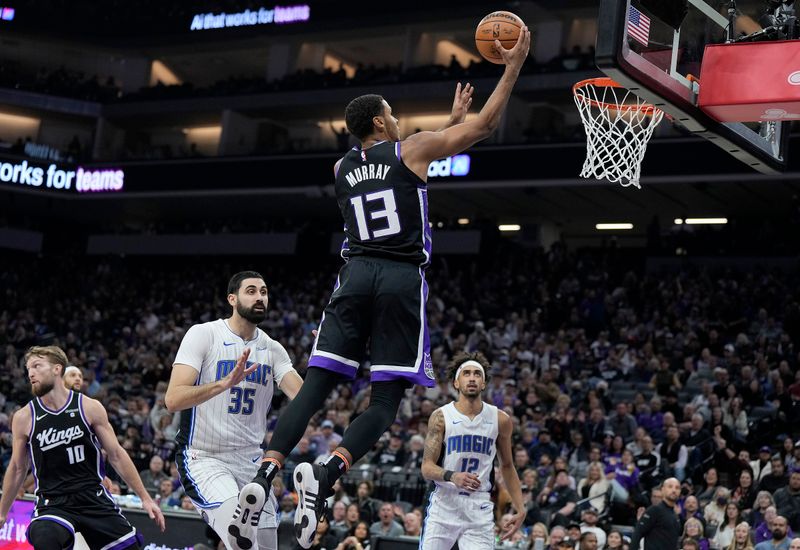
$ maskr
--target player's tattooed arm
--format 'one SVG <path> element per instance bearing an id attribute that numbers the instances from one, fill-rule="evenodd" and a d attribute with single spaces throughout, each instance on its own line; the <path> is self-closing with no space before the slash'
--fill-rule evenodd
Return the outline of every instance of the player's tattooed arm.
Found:
<path id="1" fill-rule="evenodd" d="M 423 458 L 421 469 L 424 478 L 431 481 L 442 481 L 444 478 L 445 470 L 437 464 L 441 453 L 441 449 L 445 431 L 444 415 L 440 409 L 436 409 L 428 420 L 428 430 L 425 442 Z"/>

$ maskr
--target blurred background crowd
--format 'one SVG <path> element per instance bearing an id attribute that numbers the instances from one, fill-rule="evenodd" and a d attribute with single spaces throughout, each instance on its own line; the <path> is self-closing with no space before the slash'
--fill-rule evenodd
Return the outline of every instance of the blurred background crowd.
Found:
<path id="1" fill-rule="evenodd" d="M 522 482 L 527 514 L 523 529 L 502 547 L 527 548 L 539 537 L 555 550 L 565 537 L 577 549 L 581 532 L 596 531 L 599 547 L 622 548 L 640 510 L 659 499 L 659 483 L 668 475 L 682 481 L 680 506 L 685 538 L 695 539 L 703 550 L 729 548 L 737 525 L 747 521 L 754 543 L 773 537 L 773 521 L 786 518 L 788 532 L 800 532 L 800 375 L 798 371 L 800 324 L 797 274 L 752 266 L 748 270 L 691 268 L 653 273 L 615 249 L 576 253 L 557 243 L 548 250 L 519 255 L 507 248 L 484 260 L 439 258 L 429 272 L 430 294 L 428 310 L 433 361 L 440 383 L 435 387 L 410 389 L 394 424 L 371 453 L 342 479 L 329 505 L 329 521 L 321 529 L 319 547 L 370 534 L 419 536 L 427 487 L 419 472 L 428 419 L 433 410 L 456 397 L 444 371 L 455 351 L 482 351 L 493 365 L 484 399 L 506 411 L 514 421 L 514 462 Z M 228 315 L 224 292 L 225 280 L 239 265 L 223 264 L 207 270 L 205 262 L 110 258 L 76 262 L 66 258 L 37 261 L 33 269 L 9 263 L 0 274 L 4 295 L 0 312 L 0 407 L 0 464 L 5 468 L 10 455 L 10 415 L 31 396 L 21 360 L 26 347 L 46 341 L 62 346 L 84 375 L 83 392 L 102 401 L 119 438 L 164 509 L 193 509 L 179 484 L 173 459 L 180 414 L 165 410 L 164 394 L 175 352 L 188 326 Z M 298 259 L 264 264 L 259 259 L 246 266 L 263 272 L 270 291 L 269 315 L 261 327 L 287 348 L 299 373 L 305 371 L 312 335 L 332 285 L 336 265 L 307 265 Z M 338 387 L 289 458 L 287 474 L 295 462 L 326 459 L 349 423 L 369 404 L 368 360 L 356 382 Z M 275 483 L 283 523 L 292 521 L 296 497 L 288 474 Z M 498 525 L 511 503 L 498 469 L 494 496 Z M 117 475 L 109 472 L 112 489 L 123 504 L 135 504 Z M 274 423 L 284 397 L 277 394 L 270 414 Z"/>

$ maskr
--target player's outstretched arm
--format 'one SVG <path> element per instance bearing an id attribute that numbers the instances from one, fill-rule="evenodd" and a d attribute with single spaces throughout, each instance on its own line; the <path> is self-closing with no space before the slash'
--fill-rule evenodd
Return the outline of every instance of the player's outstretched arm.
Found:
<path id="1" fill-rule="evenodd" d="M 198 375 L 198 370 L 189 365 L 176 363 L 173 367 L 169 384 L 165 397 L 165 404 L 168 410 L 173 412 L 182 410 L 196 406 L 237 385 L 248 375 L 257 369 L 260 364 L 256 363 L 247 368 L 247 359 L 250 353 L 250 349 L 246 348 L 238 360 L 233 370 L 224 378 L 207 384 L 195 385 Z"/>
<path id="2" fill-rule="evenodd" d="M 161 531 L 165 531 L 165 519 L 160 509 L 147 492 L 139 475 L 132 461 L 125 450 L 121 447 L 109 422 L 106 411 L 100 403 L 92 398 L 82 397 L 87 420 L 92 428 L 102 447 L 106 451 L 108 460 L 127 484 L 141 499 L 143 508 L 159 527 Z"/>
<path id="3" fill-rule="evenodd" d="M 402 144 L 402 153 L 404 162 L 415 173 L 421 176 L 427 173 L 427 168 L 431 161 L 459 153 L 476 143 L 490 136 L 497 128 L 507 105 L 512 90 L 528 53 L 530 45 L 530 32 L 527 27 L 523 27 L 516 45 L 510 50 L 505 50 L 499 42 L 495 44 L 506 64 L 504 73 L 491 95 L 476 118 L 470 121 L 455 125 L 438 132 L 421 132 L 408 137 Z"/>
<path id="4" fill-rule="evenodd" d="M 446 470 L 438 465 L 445 433 L 445 422 L 444 415 L 441 409 L 437 409 L 430 417 L 428 423 L 428 431 L 425 442 L 423 458 L 421 469 L 424 478 L 431 481 L 450 481 L 460 488 L 472 492 L 480 489 L 480 480 L 474 473 L 456 472 Z"/>
<path id="5" fill-rule="evenodd" d="M 519 477 L 513 463 L 512 447 L 511 443 L 513 427 L 510 417 L 504 411 L 498 411 L 499 431 L 497 445 L 503 479 L 511 496 L 514 513 L 505 524 L 501 526 L 502 532 L 502 540 L 507 540 L 519 529 L 525 519 L 526 513 L 522 495 Z"/>
<path id="6" fill-rule="evenodd" d="M 4 525 L 8 513 L 26 477 L 30 464 L 29 455 L 27 451 L 28 438 L 27 437 L 31 427 L 31 416 L 29 407 L 25 406 L 14 414 L 12 422 L 12 455 L 3 480 L 3 493 L 0 502 L 0 528 Z"/>

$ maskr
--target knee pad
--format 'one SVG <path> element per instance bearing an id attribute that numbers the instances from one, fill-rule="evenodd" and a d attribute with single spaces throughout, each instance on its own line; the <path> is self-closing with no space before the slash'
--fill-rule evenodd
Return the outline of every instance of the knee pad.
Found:
<path id="1" fill-rule="evenodd" d="M 74 542 L 74 535 L 69 529 L 57 522 L 50 520 L 39 520 L 31 522 L 27 535 L 29 543 L 33 546 L 35 550 L 64 550 L 73 546 Z"/>

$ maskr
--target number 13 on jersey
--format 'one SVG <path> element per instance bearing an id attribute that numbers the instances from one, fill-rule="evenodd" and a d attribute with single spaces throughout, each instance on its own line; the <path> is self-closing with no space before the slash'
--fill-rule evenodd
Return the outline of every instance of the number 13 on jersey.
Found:
<path id="1" fill-rule="evenodd" d="M 399 233 L 401 229 L 400 221 L 397 211 L 395 196 L 392 189 L 389 189 L 352 197 L 349 202 L 353 205 L 357 223 L 359 237 L 361 241 L 393 235 Z M 381 218 L 385 218 L 387 226 L 381 229 L 373 230 L 371 234 L 368 226 L 365 208 L 365 204 L 374 201 L 381 201 L 381 208 L 370 212 L 370 220 L 374 221 Z"/>

